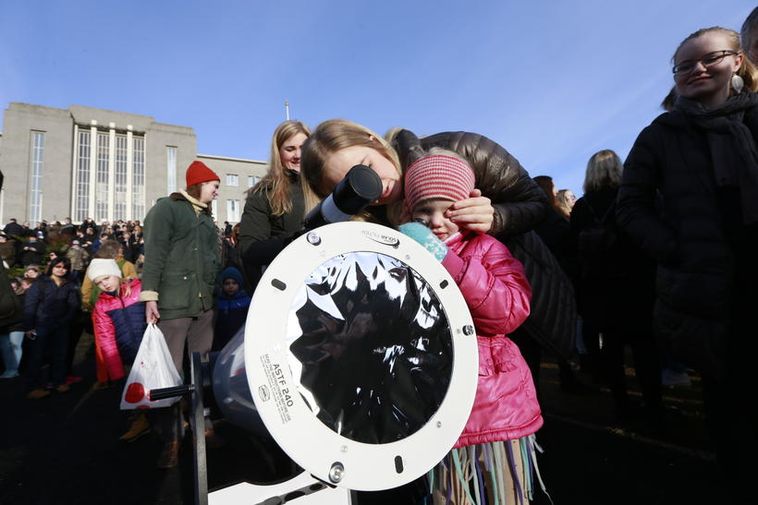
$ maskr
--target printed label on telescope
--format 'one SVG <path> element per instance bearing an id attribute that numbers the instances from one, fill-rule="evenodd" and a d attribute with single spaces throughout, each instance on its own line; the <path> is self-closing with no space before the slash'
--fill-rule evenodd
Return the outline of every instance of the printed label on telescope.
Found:
<path id="1" fill-rule="evenodd" d="M 282 423 L 283 425 L 291 420 L 290 410 L 294 405 L 293 397 L 294 389 L 288 385 L 286 375 L 283 367 L 278 363 L 272 362 L 270 354 L 265 354 L 260 357 L 262 366 L 268 382 L 271 393 L 271 397 L 274 401 Z M 260 392 L 264 401 L 268 398 L 263 398 L 263 391 Z"/>
<path id="2" fill-rule="evenodd" d="M 365 230 L 361 232 L 367 238 L 378 243 L 389 246 L 394 248 L 398 248 L 400 243 L 398 238 L 387 234 L 377 232 L 370 230 Z"/>

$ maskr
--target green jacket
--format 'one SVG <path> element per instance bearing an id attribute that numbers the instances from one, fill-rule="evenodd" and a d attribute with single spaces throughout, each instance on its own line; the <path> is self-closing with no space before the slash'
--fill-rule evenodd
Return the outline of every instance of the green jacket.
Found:
<path id="1" fill-rule="evenodd" d="M 213 307 L 213 297 L 214 281 L 220 269 L 220 246 L 219 235 L 209 210 L 196 214 L 191 203 L 180 193 L 173 193 L 168 197 L 160 198 L 147 214 L 144 224 L 144 267 L 142 277 L 142 292 L 158 292 L 158 308 L 162 320 L 194 317 Z"/>

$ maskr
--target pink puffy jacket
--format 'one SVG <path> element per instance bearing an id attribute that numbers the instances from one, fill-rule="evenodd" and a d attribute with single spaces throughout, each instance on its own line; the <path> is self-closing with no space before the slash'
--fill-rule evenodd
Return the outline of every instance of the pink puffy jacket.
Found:
<path id="1" fill-rule="evenodd" d="M 506 335 L 516 329 L 529 316 L 531 291 L 522 265 L 501 242 L 488 235 L 468 234 L 450 242 L 448 253 L 442 263 L 456 282 L 467 302 L 476 327 L 479 353 L 479 370 L 478 385 L 473 408 L 464 430 L 455 447 L 460 447 L 482 443 L 517 439 L 534 433 L 542 426 L 543 422 L 531 373 L 518 348 Z"/>
<path id="2" fill-rule="evenodd" d="M 123 363 L 116 341 L 116 329 L 108 312 L 138 303 L 141 290 L 141 282 L 137 279 L 132 279 L 130 283 L 130 293 L 126 295 L 126 285 L 122 284 L 119 289 L 119 296 L 114 296 L 107 293 L 100 293 L 92 313 L 92 317 L 96 343 L 103 361 L 107 379 L 113 381 L 123 378 L 125 374 Z"/>

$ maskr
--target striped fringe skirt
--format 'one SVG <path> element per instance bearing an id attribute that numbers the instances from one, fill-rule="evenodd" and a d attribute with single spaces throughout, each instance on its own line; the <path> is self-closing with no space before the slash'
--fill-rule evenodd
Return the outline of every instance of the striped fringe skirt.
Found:
<path id="1" fill-rule="evenodd" d="M 451 450 L 447 455 L 428 475 L 431 492 L 431 503 L 438 505 L 506 505 L 527 504 L 533 500 L 535 475 L 543 492 L 547 493 L 536 463 L 536 451 L 543 452 L 532 435 L 517 440 L 486 443 Z"/>

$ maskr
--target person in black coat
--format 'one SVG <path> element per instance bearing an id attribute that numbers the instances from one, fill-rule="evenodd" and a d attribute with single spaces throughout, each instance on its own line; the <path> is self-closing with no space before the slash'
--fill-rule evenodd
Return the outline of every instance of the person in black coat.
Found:
<path id="1" fill-rule="evenodd" d="M 603 150 L 593 154 L 588 163 L 584 185 L 584 195 L 575 203 L 570 218 L 571 233 L 577 248 L 579 267 L 575 279 L 579 311 L 583 319 L 583 337 L 593 363 L 608 383 L 613 395 L 617 421 L 626 421 L 630 408 L 625 380 L 624 351 L 626 343 L 632 347 L 636 375 L 640 383 L 645 404 L 652 422 L 661 417 L 661 381 L 660 361 L 652 330 L 652 313 L 654 294 L 654 265 L 615 223 L 615 204 L 623 168 L 622 162 L 616 153 L 610 150 Z"/>
<path id="2" fill-rule="evenodd" d="M 758 383 L 753 364 L 758 353 L 754 316 L 758 302 L 758 140 L 758 72 L 741 51 L 737 32 L 719 27 L 701 29 L 684 39 L 674 54 L 673 69 L 677 97 L 670 112 L 662 114 L 640 133 L 627 159 L 618 201 L 617 220 L 635 242 L 657 261 L 654 327 L 662 342 L 673 356 L 702 372 L 707 423 L 716 447 L 717 456 L 735 503 L 751 503 L 745 483 L 751 481 L 758 472 L 758 408 L 754 398 Z"/>
<path id="3" fill-rule="evenodd" d="M 71 265 L 66 257 L 59 257 L 49 262 L 47 275 L 39 278 L 26 293 L 24 313 L 24 327 L 27 337 L 33 340 L 26 372 L 30 390 L 26 398 L 37 399 L 49 396 L 51 388 L 60 393 L 69 392 L 69 386 L 65 383 L 67 354 L 70 336 L 70 327 L 80 307 L 80 296 L 77 284 L 68 280 Z M 43 381 L 41 370 L 46 354 L 50 355 L 51 364 L 48 385 Z"/>

